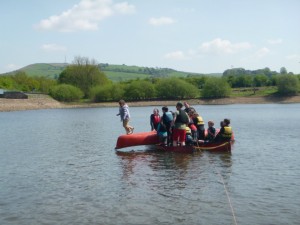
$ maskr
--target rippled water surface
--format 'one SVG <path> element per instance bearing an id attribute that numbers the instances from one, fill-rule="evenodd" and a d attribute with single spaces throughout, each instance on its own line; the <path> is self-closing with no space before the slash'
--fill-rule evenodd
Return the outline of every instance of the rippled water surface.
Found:
<path id="1" fill-rule="evenodd" d="M 136 147 L 116 153 L 114 149 L 117 137 L 124 132 L 118 117 L 116 108 L 72 109 L 43 110 L 0 113 L 0 224 L 81 224 L 156 224 L 160 225 L 175 224 L 279 224 L 300 224 L 300 104 L 260 104 L 254 105 L 195 106 L 206 121 L 213 119 L 216 123 L 226 117 L 231 118 L 236 140 L 232 153 L 213 154 L 208 152 L 189 154 L 162 153 L 143 147 Z M 150 131 L 149 117 L 153 107 L 131 107 L 132 123 L 135 127 L 135 132 Z"/>

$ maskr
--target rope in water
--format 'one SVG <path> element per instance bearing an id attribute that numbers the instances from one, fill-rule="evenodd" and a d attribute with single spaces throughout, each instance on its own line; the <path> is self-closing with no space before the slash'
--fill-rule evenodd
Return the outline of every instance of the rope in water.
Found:
<path id="1" fill-rule="evenodd" d="M 217 173 L 220 177 L 223 184 L 224 189 L 228 200 L 228 202 L 230 206 L 233 218 L 235 225 L 237 225 L 237 222 L 233 206 L 232 205 L 230 197 L 224 181 L 223 177 L 215 166 L 214 167 L 217 172 Z"/>
<path id="2" fill-rule="evenodd" d="M 233 215 L 234 224 L 237 225 L 238 225 L 237 222 L 237 220 L 235 214 L 234 209 L 232 205 L 230 197 L 226 186 L 223 177 L 219 171 L 210 159 L 209 160 L 210 164 L 212 165 L 216 172 L 219 176 L 221 179 L 224 189 L 224 190 L 226 194 L 229 205 L 231 209 L 232 217 Z"/>

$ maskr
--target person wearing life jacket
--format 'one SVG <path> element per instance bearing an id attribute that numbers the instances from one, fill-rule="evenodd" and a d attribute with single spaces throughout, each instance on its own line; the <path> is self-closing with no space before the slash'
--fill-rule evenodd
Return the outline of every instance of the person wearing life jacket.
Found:
<path id="1" fill-rule="evenodd" d="M 163 106 L 162 109 L 163 114 L 161 118 L 161 123 L 163 127 L 164 125 L 167 131 L 167 143 L 168 147 L 170 145 L 172 141 L 171 138 L 172 130 L 172 126 L 173 116 L 171 112 L 169 111 L 167 106 Z"/>
<path id="2" fill-rule="evenodd" d="M 174 125 L 172 137 L 173 141 L 173 145 L 174 147 L 178 145 L 179 143 L 181 146 L 185 146 L 186 144 L 185 140 L 186 138 L 186 127 L 189 122 L 189 117 L 186 112 L 182 109 L 183 105 L 180 101 L 176 105 L 176 110 L 177 110 L 174 114 L 173 122 L 172 124 Z"/>
<path id="3" fill-rule="evenodd" d="M 232 136 L 232 128 L 228 125 L 230 125 L 230 120 L 228 119 L 223 119 L 225 120 L 221 121 L 221 128 L 219 132 L 216 136 L 214 140 L 215 142 L 226 141 L 230 141 Z"/>
<path id="4" fill-rule="evenodd" d="M 157 133 L 159 140 L 159 145 L 166 146 L 168 145 L 167 140 L 168 142 L 168 135 L 166 127 L 162 122 L 162 121 L 158 124 L 157 129 Z"/>
<path id="5" fill-rule="evenodd" d="M 195 112 L 196 111 L 191 111 L 188 113 L 190 120 L 188 126 L 191 130 L 191 134 L 194 141 L 195 142 L 197 142 L 198 138 L 198 130 L 193 118 L 193 116 Z"/>
<path id="6" fill-rule="evenodd" d="M 157 130 L 157 127 L 160 121 L 160 119 L 159 110 L 156 108 L 153 109 L 153 114 L 150 115 L 150 121 L 151 131 L 156 130 Z"/>
<path id="7" fill-rule="evenodd" d="M 186 126 L 186 145 L 191 146 L 193 145 L 194 141 L 192 135 L 192 131 L 190 127 L 188 126 Z"/>
<path id="8" fill-rule="evenodd" d="M 203 120 L 202 116 L 198 115 L 200 114 L 196 112 L 194 112 L 192 117 L 193 119 L 193 121 L 197 128 L 197 139 L 200 140 L 204 140 L 205 138 L 205 127 L 204 120 Z"/>

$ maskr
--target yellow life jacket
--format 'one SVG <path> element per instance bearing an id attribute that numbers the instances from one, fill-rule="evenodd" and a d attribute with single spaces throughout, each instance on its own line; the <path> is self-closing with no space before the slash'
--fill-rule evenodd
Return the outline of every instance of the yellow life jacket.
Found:
<path id="1" fill-rule="evenodd" d="M 204 125 L 204 122 L 202 117 L 200 116 L 198 116 L 197 119 L 197 125 Z"/>
<path id="2" fill-rule="evenodd" d="M 225 126 L 224 129 L 224 133 L 222 133 L 222 137 L 227 138 L 231 138 L 232 136 L 232 128 L 229 126 Z"/>
<path id="3" fill-rule="evenodd" d="M 186 134 L 191 134 L 191 130 L 187 125 L 186 128 Z"/>

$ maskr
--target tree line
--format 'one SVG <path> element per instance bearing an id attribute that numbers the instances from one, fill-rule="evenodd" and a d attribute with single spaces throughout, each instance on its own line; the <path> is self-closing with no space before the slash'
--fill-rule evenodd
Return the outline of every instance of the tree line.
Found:
<path id="1" fill-rule="evenodd" d="M 229 97 L 233 88 L 243 88 L 248 87 L 253 88 L 267 86 L 276 86 L 278 95 L 288 96 L 291 95 L 297 95 L 299 91 L 299 85 L 300 75 L 295 75 L 287 72 L 285 68 L 281 68 L 280 73 L 271 71 L 267 68 L 260 70 L 252 71 L 248 71 L 241 68 L 225 70 L 222 77 L 206 76 L 189 76 L 180 78 L 172 77 L 155 77 L 118 82 L 111 82 L 99 68 L 99 64 L 97 64 L 95 60 L 91 60 L 86 57 L 75 57 L 73 62 L 62 71 L 57 80 L 43 77 L 30 77 L 24 72 L 19 72 L 12 76 L 0 76 L 0 88 L 11 90 L 19 90 L 27 92 L 34 91 L 49 94 L 54 98 L 60 101 L 77 101 L 81 99 L 89 99 L 94 102 L 113 101 L 118 101 L 120 98 L 133 101 L 146 100 L 169 100 L 195 98 L 218 98 Z"/>

